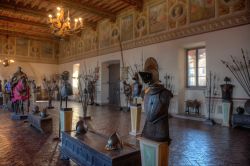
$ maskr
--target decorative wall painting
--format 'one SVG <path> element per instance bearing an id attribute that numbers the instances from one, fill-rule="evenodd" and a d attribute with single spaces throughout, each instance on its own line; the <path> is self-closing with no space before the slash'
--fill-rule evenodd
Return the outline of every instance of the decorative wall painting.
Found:
<path id="1" fill-rule="evenodd" d="M 132 14 L 127 16 L 126 16 L 121 19 L 121 41 L 125 41 L 132 40 L 133 38 L 133 16 Z"/>
<path id="2" fill-rule="evenodd" d="M 219 16 L 220 16 L 232 13 L 238 11 L 245 10 L 246 8 L 246 1 L 248 0 L 219 0 L 218 3 L 218 12 Z"/>
<path id="3" fill-rule="evenodd" d="M 141 13 L 137 13 L 136 16 L 135 31 L 135 36 L 136 38 L 144 36 L 147 34 L 147 24 L 148 26 L 147 20 L 147 16 L 145 11 Z"/>
<path id="4" fill-rule="evenodd" d="M 111 45 L 113 45 L 118 44 L 119 40 L 119 36 L 120 36 L 119 30 L 118 23 L 114 23 L 113 25 L 112 23 L 111 37 Z"/>
<path id="5" fill-rule="evenodd" d="M 34 57 L 40 57 L 41 55 L 41 45 L 42 45 L 40 41 L 37 41 L 33 40 L 35 41 L 30 41 L 29 56 Z"/>
<path id="6" fill-rule="evenodd" d="M 2 42 L 3 46 L 2 49 L 3 47 L 3 54 L 14 55 L 15 55 L 15 38 L 13 37 L 8 37 L 8 36 L 5 38 L 3 38 L 3 44 Z"/>
<path id="7" fill-rule="evenodd" d="M 174 0 L 170 0 L 168 4 L 169 9 L 168 10 L 168 27 L 171 29 L 186 25 L 187 21 L 187 15 L 186 4 L 187 4 L 186 0 L 177 0 L 179 1 Z"/>
<path id="8" fill-rule="evenodd" d="M 42 46 L 42 56 L 46 58 L 52 58 L 53 56 L 53 43 L 49 42 L 44 42 Z"/>
<path id="9" fill-rule="evenodd" d="M 25 38 L 17 37 L 16 40 L 16 54 L 20 56 L 28 56 L 28 48 L 29 44 L 28 46 L 29 43 L 27 38 Z"/>
<path id="10" fill-rule="evenodd" d="M 149 32 L 152 33 L 153 33 L 165 30 L 166 28 L 166 3 L 159 3 L 161 4 L 154 5 L 149 8 Z"/>
<path id="11" fill-rule="evenodd" d="M 213 0 L 190 0 L 190 22 L 194 22 L 203 20 L 215 17 L 215 1 Z"/>
<path id="12" fill-rule="evenodd" d="M 110 37 L 111 25 L 109 21 L 104 21 L 106 22 L 102 22 L 99 26 L 99 46 L 100 48 L 104 48 L 110 46 Z"/>

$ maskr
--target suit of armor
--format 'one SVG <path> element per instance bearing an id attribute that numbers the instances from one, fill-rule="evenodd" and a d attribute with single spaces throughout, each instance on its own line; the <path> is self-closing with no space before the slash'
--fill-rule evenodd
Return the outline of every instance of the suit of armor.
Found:
<path id="1" fill-rule="evenodd" d="M 142 136 L 149 139 L 160 142 L 166 142 L 164 141 L 170 142 L 169 134 L 168 115 L 168 109 L 170 100 L 173 96 L 174 95 L 161 84 L 157 83 L 156 83 L 149 85 L 145 92 L 144 101 L 144 109 L 146 113 L 146 119 L 144 127 L 142 132 Z"/>

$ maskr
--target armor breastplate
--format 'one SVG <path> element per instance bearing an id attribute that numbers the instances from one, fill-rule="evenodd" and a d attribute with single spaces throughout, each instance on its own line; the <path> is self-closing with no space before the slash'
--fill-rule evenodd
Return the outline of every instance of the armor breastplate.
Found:
<path id="1" fill-rule="evenodd" d="M 62 98 L 64 98 L 68 96 L 73 95 L 73 92 L 71 84 L 67 82 L 64 82 L 61 89 L 61 94 Z"/>
<path id="2" fill-rule="evenodd" d="M 156 141 L 160 141 L 161 142 L 170 140 L 169 136 L 168 115 L 168 109 L 170 100 L 173 96 L 171 92 L 163 87 L 163 85 L 159 84 L 154 84 L 149 87 L 146 92 L 144 98 L 144 107 L 146 114 L 146 119 L 144 127 L 142 132 L 142 136 L 149 139 Z"/>

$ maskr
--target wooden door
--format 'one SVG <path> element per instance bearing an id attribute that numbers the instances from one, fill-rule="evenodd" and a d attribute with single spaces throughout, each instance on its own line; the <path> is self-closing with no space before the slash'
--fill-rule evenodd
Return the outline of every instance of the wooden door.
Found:
<path id="1" fill-rule="evenodd" d="M 120 106 L 120 64 L 110 64 L 109 67 L 109 104 L 116 105 L 116 106 Z"/>

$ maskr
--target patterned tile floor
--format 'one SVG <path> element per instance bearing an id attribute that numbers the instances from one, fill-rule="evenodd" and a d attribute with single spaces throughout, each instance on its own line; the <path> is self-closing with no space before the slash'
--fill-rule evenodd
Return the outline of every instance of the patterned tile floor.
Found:
<path id="1" fill-rule="evenodd" d="M 172 166 L 221 166 L 250 166 L 250 133 L 249 129 L 239 128 L 234 129 L 218 126 L 220 125 L 210 126 L 206 125 L 201 122 L 175 118 L 171 118 L 169 122 L 170 124 L 170 133 L 172 140 L 170 147 L 169 165 Z M 59 160 L 59 147 L 58 142 L 52 140 L 58 135 L 58 102 L 54 102 L 55 109 L 49 110 L 49 114 L 53 117 L 53 130 L 52 134 L 42 134 L 33 128 L 25 121 L 14 121 L 10 119 L 10 112 L 6 111 L 0 110 L 0 166 L 72 166 L 76 164 L 71 161 L 67 162 Z M 89 124 L 95 130 L 107 136 L 117 130 L 122 136 L 126 136 L 129 132 L 130 128 L 130 113 L 121 111 L 117 108 L 106 106 L 89 106 L 89 114 L 93 117 Z M 70 102 L 68 106 L 74 108 L 73 125 L 74 127 L 80 114 L 82 116 L 80 103 Z M 145 119 L 144 115 L 142 115 L 141 127 L 143 126 Z M 40 107 L 44 107 L 46 103 L 39 103 Z"/>

